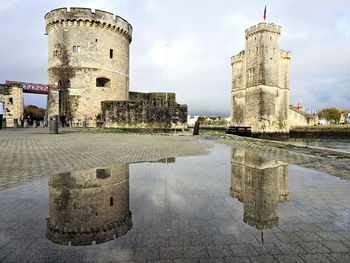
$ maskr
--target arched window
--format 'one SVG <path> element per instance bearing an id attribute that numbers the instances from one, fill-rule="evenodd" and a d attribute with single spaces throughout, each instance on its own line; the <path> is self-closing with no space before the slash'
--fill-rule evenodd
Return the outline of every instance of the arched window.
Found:
<path id="1" fill-rule="evenodd" d="M 110 87 L 111 83 L 110 79 L 102 77 L 98 78 L 96 78 L 96 87 Z"/>

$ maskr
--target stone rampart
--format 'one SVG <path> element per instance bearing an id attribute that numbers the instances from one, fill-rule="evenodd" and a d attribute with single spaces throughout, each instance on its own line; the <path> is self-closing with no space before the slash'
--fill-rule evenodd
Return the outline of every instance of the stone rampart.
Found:
<path id="1" fill-rule="evenodd" d="M 129 97 L 135 100 L 123 101 L 105 101 L 101 102 L 102 110 L 102 117 L 105 127 L 122 128 L 186 128 L 187 124 L 187 105 L 177 104 L 175 100 L 175 93 L 169 94 L 168 100 L 164 100 L 165 93 L 138 93 L 132 92 Z"/>

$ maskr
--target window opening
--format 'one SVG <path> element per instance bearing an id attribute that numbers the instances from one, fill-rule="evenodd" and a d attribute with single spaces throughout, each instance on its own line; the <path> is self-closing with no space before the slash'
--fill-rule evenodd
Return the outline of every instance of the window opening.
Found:
<path id="1" fill-rule="evenodd" d="M 73 46 L 73 52 L 75 53 L 79 53 L 80 51 L 80 46 Z"/>
<path id="2" fill-rule="evenodd" d="M 110 57 L 112 60 L 113 56 L 113 49 L 110 49 Z"/>
<path id="3" fill-rule="evenodd" d="M 102 77 L 101 78 L 97 78 L 96 81 L 96 86 L 99 87 L 110 87 L 110 79 Z"/>
<path id="4" fill-rule="evenodd" d="M 110 206 L 113 206 L 113 197 L 110 197 Z"/>

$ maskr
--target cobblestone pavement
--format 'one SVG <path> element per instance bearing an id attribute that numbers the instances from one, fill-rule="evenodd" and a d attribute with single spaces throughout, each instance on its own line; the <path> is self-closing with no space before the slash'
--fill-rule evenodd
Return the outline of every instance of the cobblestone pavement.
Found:
<path id="1" fill-rule="evenodd" d="M 6 129 L 0 130 L 0 190 L 16 186 L 28 182 L 59 173 L 79 170 L 106 164 L 117 163 L 126 163 L 149 160 L 153 160 L 167 157 L 204 154 L 212 144 L 211 142 L 199 142 L 198 138 L 190 136 L 154 135 L 120 134 L 107 133 L 79 132 L 83 129 L 63 129 L 63 133 L 59 134 L 48 134 L 48 129 Z"/>
<path id="2" fill-rule="evenodd" d="M 282 161 L 302 167 L 307 168 L 341 177 L 343 178 L 350 179 L 350 153 L 347 153 L 329 149 L 323 149 L 315 147 L 300 147 L 285 143 L 273 141 L 250 138 L 245 138 L 229 135 L 214 138 L 216 142 L 232 146 L 238 148 L 242 148 L 259 153 L 261 156 Z"/>

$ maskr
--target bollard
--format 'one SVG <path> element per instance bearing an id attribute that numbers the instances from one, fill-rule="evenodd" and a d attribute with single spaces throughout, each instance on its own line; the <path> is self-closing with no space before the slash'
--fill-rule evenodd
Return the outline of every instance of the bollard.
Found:
<path id="1" fill-rule="evenodd" d="M 87 121 L 85 119 L 83 122 L 83 128 L 87 128 Z"/>
<path id="2" fill-rule="evenodd" d="M 44 128 L 44 121 L 40 121 L 40 123 L 39 123 L 41 128 Z"/>
<path id="3" fill-rule="evenodd" d="M 33 120 L 33 128 L 37 128 L 37 121 L 35 120 Z"/>
<path id="4" fill-rule="evenodd" d="M 55 116 L 51 116 L 50 119 L 49 124 L 49 128 L 50 134 L 58 134 L 58 115 L 53 115 Z"/>
<path id="5" fill-rule="evenodd" d="M 2 128 L 6 128 L 6 118 L 3 118 L 2 121 Z"/>
<path id="6" fill-rule="evenodd" d="M 13 128 L 18 128 L 18 120 L 19 119 L 15 118 L 13 120 Z"/>
<path id="7" fill-rule="evenodd" d="M 199 128 L 200 124 L 199 121 L 196 121 L 194 128 L 193 135 L 198 135 L 199 133 Z"/>

